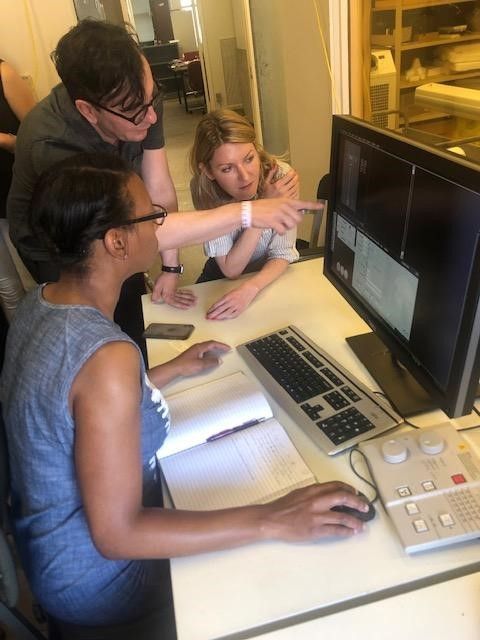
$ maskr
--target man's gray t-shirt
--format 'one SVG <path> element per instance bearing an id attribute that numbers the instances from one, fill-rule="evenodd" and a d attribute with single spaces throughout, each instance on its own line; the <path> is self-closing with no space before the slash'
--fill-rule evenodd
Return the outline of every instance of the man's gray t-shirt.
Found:
<path id="1" fill-rule="evenodd" d="M 28 222 L 28 212 L 34 187 L 39 175 L 56 162 L 80 152 L 111 153 L 119 155 L 140 175 L 144 149 L 158 149 L 164 147 L 164 140 L 162 120 L 162 105 L 157 111 L 157 122 L 151 126 L 145 139 L 140 142 L 120 142 L 118 146 L 105 142 L 83 116 L 79 113 L 68 94 L 63 84 L 58 84 L 26 117 L 21 124 L 17 136 L 13 177 L 7 204 L 7 213 L 12 241 L 22 255 L 34 261 L 49 261 L 49 256 L 30 229 Z"/>

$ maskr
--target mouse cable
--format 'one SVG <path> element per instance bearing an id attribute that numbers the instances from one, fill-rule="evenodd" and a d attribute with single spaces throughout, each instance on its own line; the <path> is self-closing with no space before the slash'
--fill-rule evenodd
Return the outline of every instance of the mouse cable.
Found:
<path id="1" fill-rule="evenodd" d="M 374 497 L 368 503 L 373 504 L 378 500 L 379 496 L 377 486 L 372 479 L 372 481 L 366 478 L 356 470 L 354 461 L 353 460 L 353 454 L 357 453 L 362 456 L 365 463 L 369 472 L 371 477 L 373 477 L 371 471 L 368 460 L 364 452 L 356 447 L 352 447 L 349 452 L 349 463 L 352 470 L 355 475 L 364 482 L 371 487 L 374 491 Z"/>

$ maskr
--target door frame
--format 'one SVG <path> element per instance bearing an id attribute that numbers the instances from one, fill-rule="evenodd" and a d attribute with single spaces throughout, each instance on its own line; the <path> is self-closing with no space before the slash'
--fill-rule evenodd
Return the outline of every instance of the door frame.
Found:
<path id="1" fill-rule="evenodd" d="M 329 0 L 330 32 L 329 30 L 330 44 L 330 61 L 332 73 L 333 90 L 332 91 L 332 114 L 350 114 L 350 50 L 349 42 L 350 12 L 350 0 Z"/>
<path id="2" fill-rule="evenodd" d="M 250 7 L 249 0 L 237 0 L 240 4 L 243 14 L 243 19 L 242 23 L 246 47 L 250 92 L 252 115 L 256 138 L 259 144 L 263 145 L 263 138 L 261 118 L 258 85 L 255 59 Z"/>

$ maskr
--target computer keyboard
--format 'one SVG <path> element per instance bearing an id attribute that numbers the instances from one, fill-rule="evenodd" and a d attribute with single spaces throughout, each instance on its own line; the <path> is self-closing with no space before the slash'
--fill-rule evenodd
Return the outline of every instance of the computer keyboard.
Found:
<path id="1" fill-rule="evenodd" d="M 402 421 L 400 416 L 316 344 L 294 326 L 288 326 L 238 346 L 237 350 L 259 380 L 274 399 L 323 451 L 331 456 L 363 440 L 377 435 L 397 425 Z"/>

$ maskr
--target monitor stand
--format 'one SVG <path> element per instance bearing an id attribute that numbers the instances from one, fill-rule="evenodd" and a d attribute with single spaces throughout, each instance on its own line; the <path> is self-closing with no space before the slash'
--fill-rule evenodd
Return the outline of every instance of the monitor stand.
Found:
<path id="1" fill-rule="evenodd" d="M 346 338 L 349 345 L 359 359 L 382 389 L 388 399 L 399 414 L 403 417 L 408 417 L 419 413 L 439 409 L 430 396 L 417 382 L 413 377 L 393 355 L 375 333 L 371 332 Z"/>

